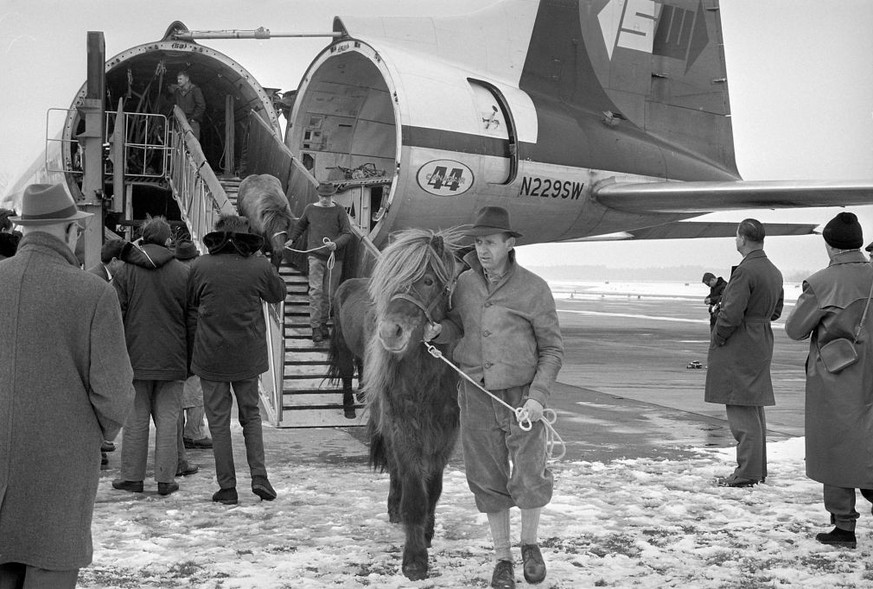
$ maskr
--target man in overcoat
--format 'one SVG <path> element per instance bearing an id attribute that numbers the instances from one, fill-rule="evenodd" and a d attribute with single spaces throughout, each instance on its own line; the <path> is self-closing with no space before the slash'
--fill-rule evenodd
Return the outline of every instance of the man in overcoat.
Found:
<path id="1" fill-rule="evenodd" d="M 196 316 L 196 331 L 191 370 L 200 377 L 206 413 L 213 444 L 217 481 L 220 488 L 211 499 L 222 504 L 237 504 L 238 498 L 230 426 L 232 405 L 231 388 L 237 401 L 239 421 L 242 427 L 253 493 L 264 500 L 273 500 L 278 496 L 268 480 L 265 462 L 261 418 L 259 410 L 258 376 L 268 370 L 268 351 L 262 302 L 276 303 L 285 299 L 286 286 L 276 269 L 259 251 L 264 239 L 250 232 L 246 217 L 222 216 L 216 224 L 216 230 L 203 237 L 209 254 L 198 258 L 191 264 L 188 285 L 189 304 L 200 311 Z"/>
<path id="2" fill-rule="evenodd" d="M 722 306 L 711 334 L 705 389 L 705 402 L 724 404 L 732 434 L 737 442 L 737 467 L 732 475 L 718 479 L 719 486 L 738 487 L 751 486 L 763 481 L 767 475 L 765 406 L 775 405 L 770 369 L 774 342 L 771 321 L 779 319 L 783 306 L 783 282 L 781 273 L 769 260 L 763 250 L 765 231 L 763 225 L 755 219 L 746 219 L 737 226 L 736 246 L 743 259 L 733 272 L 723 294 Z"/>
<path id="3" fill-rule="evenodd" d="M 816 540 L 825 543 L 856 548 L 855 525 L 859 515 L 855 509 L 856 489 L 860 489 L 863 496 L 873 503 L 873 311 L 873 307 L 864 315 L 873 284 L 873 268 L 859 248 L 863 243 L 861 226 L 853 213 L 841 212 L 825 226 L 823 236 L 830 261 L 828 266 L 803 282 L 803 291 L 785 325 L 786 334 L 797 341 L 811 336 L 806 369 L 805 430 L 807 476 L 823 484 L 824 505 L 835 527 L 831 532 L 817 534 Z M 854 339 L 863 317 L 864 321 L 855 348 L 858 358 L 856 363 L 834 373 L 828 371 L 821 358 L 820 348 L 836 338 Z"/>
<path id="4" fill-rule="evenodd" d="M 21 215 L 13 218 L 24 234 L 16 255 L 0 263 L 0 403 L 0 587 L 48 587 L 59 589 L 75 587 L 79 569 L 92 561 L 91 521 L 100 472 L 100 450 L 103 440 L 112 440 L 121 428 L 133 401 L 132 371 L 125 344 L 120 308 L 113 287 L 98 277 L 80 269 L 74 251 L 81 228 L 78 224 L 92 215 L 79 211 L 63 185 L 32 184 L 24 190 Z"/>

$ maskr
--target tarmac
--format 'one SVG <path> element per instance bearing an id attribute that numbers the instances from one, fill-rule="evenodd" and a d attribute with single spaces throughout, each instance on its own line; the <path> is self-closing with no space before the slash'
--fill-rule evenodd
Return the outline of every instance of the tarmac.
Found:
<path id="1" fill-rule="evenodd" d="M 703 402 L 709 334 L 708 315 L 702 301 L 668 299 L 633 295 L 557 300 L 565 348 L 565 360 L 550 402 L 558 417 L 555 427 L 567 447 L 563 461 L 608 462 L 614 460 L 643 457 L 676 460 L 691 456 L 704 447 L 734 447 L 722 406 Z M 366 428 L 359 426 L 335 428 L 276 428 L 263 426 L 268 465 L 282 462 L 340 464 L 367 464 Z M 809 343 L 789 341 L 781 328 L 785 318 L 774 324 L 775 350 L 771 373 L 778 405 L 767 409 L 769 442 L 803 435 L 804 364 Z M 240 431 L 234 430 L 234 445 L 240 464 L 244 464 L 244 450 Z M 211 451 L 189 451 L 189 461 L 203 463 L 211 459 Z M 452 462 L 462 464 L 461 452 L 457 450 Z M 365 417 L 359 414 L 355 424 L 365 424 Z"/>

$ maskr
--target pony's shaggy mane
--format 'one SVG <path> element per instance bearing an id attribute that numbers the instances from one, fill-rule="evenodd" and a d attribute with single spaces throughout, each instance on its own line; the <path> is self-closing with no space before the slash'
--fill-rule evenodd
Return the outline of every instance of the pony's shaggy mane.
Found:
<path id="1" fill-rule="evenodd" d="M 377 321 L 386 315 L 392 296 L 409 291 L 413 284 L 421 279 L 430 268 L 444 288 L 454 280 L 459 266 L 455 255 L 465 235 L 455 228 L 437 232 L 412 228 L 398 233 L 377 262 L 369 282 L 368 291 L 374 304 Z M 385 350 L 379 339 L 378 331 L 372 331 L 366 346 L 364 364 L 367 370 L 361 387 L 365 390 L 369 410 L 381 413 L 388 409 L 388 396 L 402 397 L 407 401 L 412 401 L 425 410 L 434 402 L 432 391 L 439 388 L 444 379 L 454 379 L 445 364 L 430 356 L 424 346 L 414 342 L 413 347 L 402 359 Z M 387 420 L 380 415 L 375 421 L 380 431 Z M 437 310 L 435 319 L 441 319 L 445 308 Z"/>
<path id="2" fill-rule="evenodd" d="M 434 232 L 430 230 L 413 228 L 398 232 L 391 244 L 383 251 L 374 268 L 368 289 L 376 308 L 377 317 L 384 317 L 392 297 L 396 294 L 408 291 L 414 283 L 423 276 L 429 267 L 433 270 L 439 281 L 446 285 L 454 278 L 457 266 L 455 254 L 460 247 L 464 234 L 455 228 Z"/>

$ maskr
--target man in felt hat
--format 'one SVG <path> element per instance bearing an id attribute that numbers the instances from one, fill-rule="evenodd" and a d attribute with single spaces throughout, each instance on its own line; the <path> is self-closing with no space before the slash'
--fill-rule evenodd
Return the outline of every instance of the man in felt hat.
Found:
<path id="1" fill-rule="evenodd" d="M 775 405 L 770 369 L 774 342 L 771 322 L 779 318 L 783 307 L 783 282 L 781 273 L 769 260 L 763 250 L 765 231 L 763 225 L 755 219 L 745 219 L 737 226 L 736 247 L 743 259 L 733 272 L 723 294 L 722 303 L 711 336 L 705 387 L 705 402 L 725 404 L 730 429 L 737 442 L 737 467 L 732 475 L 717 479 L 718 486 L 735 487 L 748 487 L 764 481 L 767 474 L 765 406 Z"/>
<path id="2" fill-rule="evenodd" d="M 0 469 L 0 587 L 49 587 L 61 589 L 76 586 L 78 569 L 92 562 L 91 521 L 100 472 L 101 441 L 115 439 L 131 407 L 133 398 L 132 371 L 126 347 L 119 304 L 113 287 L 93 274 L 80 270 L 74 251 L 83 224 L 92 214 L 80 212 L 62 184 L 33 184 L 24 189 L 21 214 L 10 219 L 22 228 L 23 235 L 16 255 L 0 263 L 0 355 Z"/>
<path id="3" fill-rule="evenodd" d="M 806 279 L 794 309 L 785 324 L 786 335 L 795 340 L 811 337 L 806 368 L 805 432 L 807 476 L 823 484 L 824 507 L 831 515 L 832 531 L 815 535 L 820 543 L 856 548 L 855 524 L 860 514 L 855 510 L 856 488 L 869 501 L 873 502 L 873 392 L 869 383 L 873 381 L 873 309 L 867 307 L 873 284 L 873 268 L 860 250 L 863 243 L 862 230 L 856 215 L 842 211 L 826 225 L 822 233 L 830 262 L 828 266 Z M 837 372 L 829 371 L 822 359 L 821 347 L 841 337 L 852 341 L 859 360 Z"/>
<path id="4" fill-rule="evenodd" d="M 344 208 L 333 201 L 336 189 L 332 184 L 322 183 L 317 186 L 318 202 L 307 205 L 286 243 L 286 247 L 292 247 L 295 240 L 308 229 L 307 243 L 309 270 L 310 322 L 313 342 L 320 343 L 328 336 L 327 323 L 329 319 L 330 301 L 339 283 L 342 272 L 343 250 L 351 239 L 351 231 L 349 219 Z M 354 408 L 351 415 L 346 417 L 354 418 Z"/>
<path id="5" fill-rule="evenodd" d="M 262 302 L 277 303 L 285 299 L 286 285 L 274 266 L 260 252 L 264 238 L 252 233 L 247 218 L 235 215 L 222 215 L 215 225 L 215 231 L 205 234 L 203 241 L 210 255 L 199 256 L 191 265 L 188 286 L 188 295 L 191 306 L 200 310 L 194 316 L 197 326 L 190 371 L 200 377 L 206 413 L 212 438 L 217 480 L 220 489 L 211 496 L 213 501 L 228 505 L 238 502 L 230 423 L 234 394 L 238 408 L 238 419 L 242 427 L 253 493 L 264 500 L 274 500 L 277 496 L 267 477 L 261 419 L 259 409 L 258 376 L 268 370 L 268 354 Z"/>
<path id="6" fill-rule="evenodd" d="M 547 466 L 546 429 L 541 419 L 563 359 L 563 344 L 553 297 L 546 281 L 516 263 L 514 248 L 519 233 L 512 230 L 508 210 L 491 205 L 479 211 L 472 227 L 465 232 L 474 239 L 475 249 L 463 259 L 471 268 L 460 275 L 453 297 L 453 307 L 444 321 L 427 329 L 426 339 L 438 336 L 438 343 L 459 340 L 452 356 L 464 373 L 512 407 L 523 408 L 533 425 L 530 431 L 522 431 L 514 413 L 465 380 L 459 392 L 462 440 L 467 480 L 479 510 L 487 514 L 495 552 L 495 564 L 490 586 L 502 589 L 515 588 L 515 579 L 510 540 L 509 509 L 517 505 L 521 511 L 521 550 L 525 580 L 536 584 L 545 578 L 546 569 L 537 539 L 540 511 L 552 497 L 553 477 Z"/>

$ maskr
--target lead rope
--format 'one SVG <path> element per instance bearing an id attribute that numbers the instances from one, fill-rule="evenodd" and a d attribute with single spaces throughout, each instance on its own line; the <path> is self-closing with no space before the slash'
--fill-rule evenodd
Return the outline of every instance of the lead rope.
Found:
<path id="1" fill-rule="evenodd" d="M 508 404 L 480 385 L 445 357 L 440 350 L 428 341 L 423 341 L 424 345 L 432 356 L 444 362 L 461 376 L 480 390 L 510 410 L 515 416 L 520 428 L 524 431 L 530 431 L 533 426 L 527 410 L 522 407 L 515 408 Z M 546 428 L 547 454 L 547 459 L 551 461 L 557 461 L 563 458 L 566 453 L 566 445 L 552 425 L 556 423 L 557 417 L 556 412 L 550 408 L 544 408 L 541 420 Z M 554 447 L 560 445 L 560 455 L 554 456 Z"/>
<path id="2" fill-rule="evenodd" d="M 322 241 L 324 245 L 305 250 L 298 250 L 285 245 L 284 248 L 292 252 L 302 254 L 306 254 L 317 251 L 321 249 L 327 248 L 328 244 L 332 243 L 328 237 L 324 237 Z M 328 273 L 328 285 L 332 284 L 332 274 L 335 263 L 335 250 L 330 252 L 327 263 Z M 332 296 L 328 296 L 328 318 L 332 310 Z M 287 234 L 287 231 L 281 231 L 274 234 L 273 238 L 281 234 Z"/>

